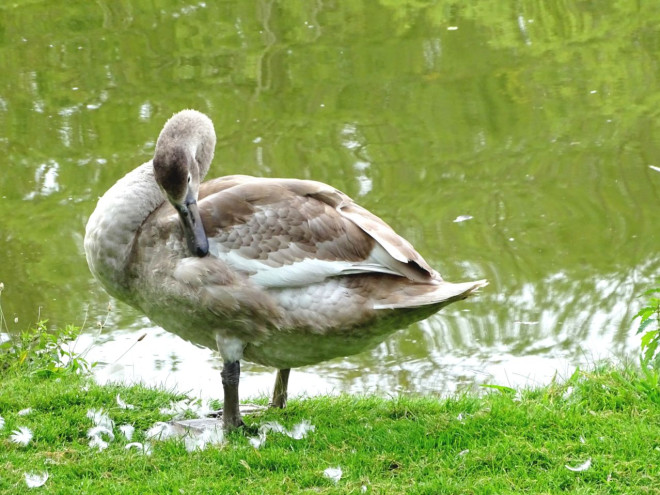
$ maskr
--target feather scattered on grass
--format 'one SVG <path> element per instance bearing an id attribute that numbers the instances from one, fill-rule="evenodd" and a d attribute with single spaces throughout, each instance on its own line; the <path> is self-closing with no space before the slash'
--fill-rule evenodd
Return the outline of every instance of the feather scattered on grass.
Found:
<path id="1" fill-rule="evenodd" d="M 24 416 L 28 415 L 33 412 L 33 409 L 31 408 L 27 408 L 20 410 L 17 414 L 20 416 Z"/>
<path id="2" fill-rule="evenodd" d="M 206 429 L 200 433 L 195 432 L 191 429 L 184 438 L 184 444 L 187 451 L 192 452 L 196 450 L 205 450 L 210 445 L 218 445 L 223 443 L 224 439 L 224 432 L 221 426 L 210 428 L 211 429 Z"/>
<path id="3" fill-rule="evenodd" d="M 115 438 L 114 434 L 111 430 L 104 426 L 96 426 L 94 427 L 89 429 L 87 433 L 88 437 L 106 435 L 108 436 L 110 440 L 114 440 Z"/>
<path id="4" fill-rule="evenodd" d="M 96 448 L 100 451 L 105 450 L 108 446 L 110 441 L 114 440 L 115 437 L 111 429 L 110 429 L 105 426 L 96 426 L 89 429 L 87 435 L 90 439 L 89 444 L 90 448 Z M 106 435 L 108 438 L 107 442 L 101 435 Z"/>
<path id="5" fill-rule="evenodd" d="M 453 220 L 454 223 L 458 223 L 473 219 L 473 216 L 469 215 L 460 215 Z"/>
<path id="6" fill-rule="evenodd" d="M 131 404 L 127 404 L 126 402 L 121 399 L 120 394 L 117 394 L 116 399 L 116 401 L 118 405 L 121 409 L 135 409 L 135 406 Z"/>
<path id="7" fill-rule="evenodd" d="M 590 457 L 583 463 L 577 466 L 573 467 L 569 466 L 570 465 L 565 465 L 565 468 L 571 471 L 576 472 L 580 472 L 588 470 L 591 466 L 592 461 Z"/>
<path id="8" fill-rule="evenodd" d="M 41 473 L 24 473 L 25 481 L 28 488 L 37 488 L 43 486 L 49 478 L 49 475 L 46 471 Z"/>
<path id="9" fill-rule="evenodd" d="M 134 433 L 135 429 L 132 425 L 128 424 L 124 424 L 124 425 L 119 426 L 119 429 L 126 439 L 126 440 L 130 442 Z"/>
<path id="10" fill-rule="evenodd" d="M 133 442 L 133 443 L 126 444 L 125 449 L 129 450 L 133 448 L 137 449 L 139 451 L 145 455 L 151 455 L 152 451 L 151 450 L 151 446 L 147 441 L 143 444 L 139 442 Z"/>
<path id="11" fill-rule="evenodd" d="M 16 443 L 20 445 L 25 446 L 32 440 L 33 436 L 33 432 L 27 427 L 19 427 L 18 430 L 14 430 L 10 436 L 10 440 L 14 443 Z"/>
<path id="12" fill-rule="evenodd" d="M 188 412 L 198 418 L 207 417 L 213 410 L 210 405 L 209 401 L 200 399 L 190 400 L 192 399 L 185 399 L 180 401 L 170 403 L 169 407 L 160 409 L 161 414 L 173 415 L 173 419 L 182 419 Z"/>
<path id="13" fill-rule="evenodd" d="M 160 440 L 164 440 L 172 437 L 176 435 L 175 429 L 170 424 L 163 422 L 157 422 L 145 433 L 146 437 L 152 439 Z"/>
<path id="14" fill-rule="evenodd" d="M 290 432 L 286 433 L 287 435 L 296 440 L 299 440 L 305 438 L 309 432 L 315 431 L 315 426 L 311 424 L 310 420 L 304 420 L 300 423 L 294 425 Z"/>
<path id="15" fill-rule="evenodd" d="M 660 167 L 655 166 L 651 165 L 648 166 L 653 170 L 657 172 L 660 172 Z"/>
<path id="16" fill-rule="evenodd" d="M 1 415 L 0 417 L 0 430 L 2 430 L 3 429 L 5 425 L 5 421 L 3 417 Z"/>
<path id="17" fill-rule="evenodd" d="M 315 431 L 315 426 L 310 423 L 308 419 L 301 422 L 293 426 L 291 430 L 288 430 L 278 422 L 267 422 L 260 426 L 258 436 L 250 438 L 249 442 L 253 447 L 257 449 L 264 445 L 268 432 L 274 432 L 286 435 L 293 439 L 299 440 L 306 437 L 309 431 Z"/>
<path id="18" fill-rule="evenodd" d="M 250 444 L 253 448 L 258 449 L 265 444 L 266 438 L 266 434 L 259 431 L 259 433 L 257 437 L 252 437 L 248 440 Z"/>
<path id="19" fill-rule="evenodd" d="M 323 473 L 324 477 L 328 478 L 335 482 L 336 483 L 338 483 L 341 478 L 343 473 L 341 468 L 339 467 L 334 468 L 330 467 L 330 468 L 325 469 Z"/>
<path id="20" fill-rule="evenodd" d="M 102 409 L 88 409 L 86 416 L 97 426 L 102 426 L 110 430 L 112 430 L 114 426 L 114 421 L 110 419 L 109 415 Z"/>
<path id="21" fill-rule="evenodd" d="M 97 448 L 99 452 L 105 450 L 109 445 L 109 443 L 104 440 L 100 437 L 96 436 L 90 438 L 89 444 L 89 448 Z"/>
<path id="22" fill-rule="evenodd" d="M 466 449 L 458 453 L 458 456 L 462 456 L 461 457 L 465 455 L 471 451 L 468 449 Z"/>

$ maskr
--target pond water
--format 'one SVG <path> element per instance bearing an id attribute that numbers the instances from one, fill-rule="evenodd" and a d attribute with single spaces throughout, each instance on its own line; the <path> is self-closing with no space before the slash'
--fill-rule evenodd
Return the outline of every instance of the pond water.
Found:
<path id="1" fill-rule="evenodd" d="M 638 295 L 660 276 L 660 5 L 655 2 L 616 2 L 456 1 L 250 1 L 196 2 L 154 0 L 43 2 L 16 0 L 0 5 L 0 281 L 5 284 L 1 304 L 11 333 L 43 317 L 53 326 L 85 323 L 88 330 L 78 348 L 91 347 L 87 358 L 100 361 L 99 378 L 138 380 L 220 397 L 219 359 L 215 351 L 198 348 L 157 328 L 136 311 L 109 298 L 88 271 L 82 248 L 83 228 L 99 196 L 127 171 L 150 158 L 160 129 L 169 115 L 188 106 L 206 112 L 215 122 L 219 142 L 210 176 L 239 173 L 261 176 L 309 178 L 331 183 L 383 218 L 408 239 L 448 281 L 488 278 L 492 284 L 479 294 L 397 334 L 373 351 L 293 371 L 290 391 L 296 395 L 348 392 L 447 394 L 482 382 L 514 386 L 541 384 L 601 358 L 637 357 L 639 341 L 631 318 L 644 301 Z M 245 364 L 242 386 L 243 395 L 269 393 L 273 370 Z M 106 322 L 99 336 L 97 321 Z"/>

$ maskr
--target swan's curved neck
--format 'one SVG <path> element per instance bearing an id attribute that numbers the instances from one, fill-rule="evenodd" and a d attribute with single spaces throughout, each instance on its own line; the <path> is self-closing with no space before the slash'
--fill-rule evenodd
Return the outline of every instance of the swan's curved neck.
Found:
<path id="1" fill-rule="evenodd" d="M 155 181 L 152 162 L 149 161 L 124 176 L 101 197 L 87 224 L 84 244 L 87 260 L 91 271 L 111 295 L 120 298 L 130 292 L 129 265 L 133 244 L 140 227 L 148 216 L 166 200 Z"/>

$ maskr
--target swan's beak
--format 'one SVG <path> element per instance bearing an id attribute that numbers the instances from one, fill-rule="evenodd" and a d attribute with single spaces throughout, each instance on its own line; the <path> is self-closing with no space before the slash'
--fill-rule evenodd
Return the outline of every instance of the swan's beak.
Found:
<path id="1" fill-rule="evenodd" d="M 194 256 L 203 257 L 207 255 L 209 251 L 209 246 L 208 239 L 206 235 L 197 204 L 196 200 L 189 190 L 184 204 L 175 206 L 181 219 L 186 240 L 190 253 Z"/>

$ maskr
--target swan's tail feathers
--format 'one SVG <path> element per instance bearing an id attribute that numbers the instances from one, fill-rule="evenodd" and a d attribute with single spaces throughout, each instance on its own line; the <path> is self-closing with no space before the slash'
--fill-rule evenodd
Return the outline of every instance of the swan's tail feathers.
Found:
<path id="1" fill-rule="evenodd" d="M 441 304 L 443 306 L 456 301 L 464 299 L 475 293 L 480 289 L 488 285 L 488 280 L 480 280 L 471 282 L 457 283 L 453 283 L 442 281 L 436 284 L 411 284 L 403 287 L 391 293 L 385 298 L 373 305 L 375 309 L 392 309 L 413 308 Z"/>

